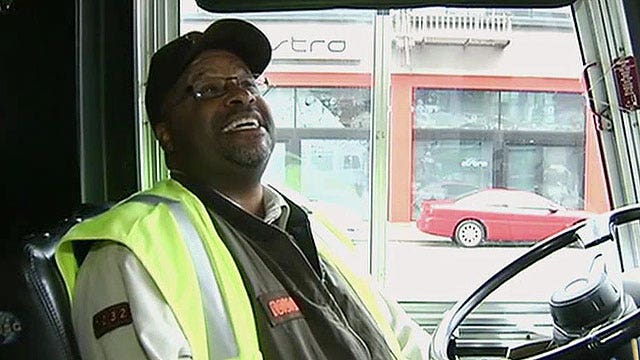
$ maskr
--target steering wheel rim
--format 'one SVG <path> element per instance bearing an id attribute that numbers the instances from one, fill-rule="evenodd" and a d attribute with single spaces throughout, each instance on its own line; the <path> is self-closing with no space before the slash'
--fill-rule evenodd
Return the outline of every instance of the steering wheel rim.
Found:
<path id="1" fill-rule="evenodd" d="M 451 348 L 453 333 L 467 316 L 487 297 L 503 284 L 533 264 L 577 240 L 575 235 L 578 230 L 588 224 L 589 220 L 577 224 L 535 245 L 528 251 L 501 269 L 469 295 L 466 299 L 457 302 L 445 315 L 433 334 L 429 354 L 431 360 L 445 360 L 454 359 Z M 561 346 L 530 358 L 532 360 L 542 360 L 559 359 L 582 350 L 617 346 L 636 337 L 640 336 L 640 308 L 592 333 Z M 611 232 L 613 227 L 630 221 L 640 219 L 640 205 L 636 204 L 620 208 L 601 215 L 608 218 L 609 233 L 590 243 L 588 247 L 613 239 Z"/>

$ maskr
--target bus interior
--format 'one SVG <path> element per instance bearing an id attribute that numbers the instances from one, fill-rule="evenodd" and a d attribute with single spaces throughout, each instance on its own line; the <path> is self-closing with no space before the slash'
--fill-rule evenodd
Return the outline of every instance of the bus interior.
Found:
<path id="1" fill-rule="evenodd" d="M 0 237 L 0 274 L 4 280 L 0 296 L 0 359 L 80 359 L 70 323 L 68 299 L 52 259 L 55 242 L 73 223 L 99 213 L 130 194 L 169 176 L 144 108 L 145 81 L 151 54 L 168 41 L 192 30 L 203 30 L 215 19 L 230 17 L 250 20 L 268 36 L 274 56 L 265 73 L 271 87 L 265 97 L 272 109 L 277 129 L 275 147 L 263 181 L 303 199 L 312 211 L 332 221 L 348 239 L 354 267 L 374 277 L 431 337 L 429 359 L 639 359 L 640 315 L 640 84 L 635 54 L 640 52 L 640 2 L 633 0 L 391 0 L 387 1 L 217 0 L 78 0 L 72 1 L 0 0 L 0 133 L 5 154 L 4 223 Z"/>

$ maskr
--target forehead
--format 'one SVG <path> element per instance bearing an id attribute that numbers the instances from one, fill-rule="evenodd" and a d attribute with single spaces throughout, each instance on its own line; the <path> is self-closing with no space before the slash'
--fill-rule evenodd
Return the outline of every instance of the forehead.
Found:
<path id="1" fill-rule="evenodd" d="M 245 73 L 250 73 L 247 65 L 236 55 L 227 51 L 221 50 L 207 50 L 198 55 L 187 67 L 183 74 L 188 80 L 198 78 L 205 75 L 226 76 L 233 76 Z"/>

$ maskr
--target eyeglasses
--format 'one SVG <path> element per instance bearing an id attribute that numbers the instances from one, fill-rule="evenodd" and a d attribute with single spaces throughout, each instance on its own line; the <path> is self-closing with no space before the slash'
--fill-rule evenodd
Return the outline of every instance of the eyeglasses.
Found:
<path id="1" fill-rule="evenodd" d="M 188 87 L 187 92 L 191 94 L 196 101 L 211 99 L 220 97 L 228 93 L 231 87 L 231 83 L 235 82 L 238 87 L 254 95 L 260 96 L 264 96 L 272 87 L 266 78 L 262 77 L 258 74 L 254 74 L 250 75 L 225 77 L 208 77 Z"/>
<path id="2" fill-rule="evenodd" d="M 246 75 L 225 77 L 207 77 L 196 82 L 192 85 L 188 86 L 185 91 L 185 95 L 179 98 L 179 99 L 163 108 L 162 114 L 178 105 L 187 98 L 190 97 L 197 101 L 201 101 L 209 99 L 218 98 L 228 93 L 231 87 L 231 82 L 235 82 L 240 88 L 250 92 L 251 94 L 259 96 L 265 96 L 274 86 L 270 84 L 266 78 L 260 76 L 260 74 L 250 74 Z"/>

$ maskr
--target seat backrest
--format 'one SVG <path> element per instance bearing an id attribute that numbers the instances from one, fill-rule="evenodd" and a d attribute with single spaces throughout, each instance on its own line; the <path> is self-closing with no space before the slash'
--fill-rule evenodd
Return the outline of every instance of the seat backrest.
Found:
<path id="1" fill-rule="evenodd" d="M 2 286 L 0 290 L 0 359 L 50 359 L 73 360 L 80 359 L 72 327 L 70 306 L 65 286 L 54 260 L 55 247 L 63 234 L 74 224 L 81 220 L 95 215 L 107 209 L 108 206 L 83 205 L 75 213 L 49 232 L 32 235 L 19 241 L 5 241 L 0 252 L 0 275 L 2 279 Z"/>

